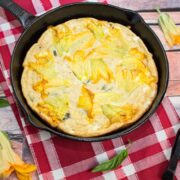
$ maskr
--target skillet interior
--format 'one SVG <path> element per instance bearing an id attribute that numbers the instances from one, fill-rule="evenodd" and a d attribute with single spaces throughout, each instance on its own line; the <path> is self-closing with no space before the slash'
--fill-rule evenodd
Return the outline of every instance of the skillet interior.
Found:
<path id="1" fill-rule="evenodd" d="M 169 72 L 168 69 L 168 63 L 166 55 L 160 42 L 156 35 L 152 31 L 145 23 L 141 17 L 136 13 L 132 11 L 119 8 L 113 6 L 94 3 L 78 3 L 57 8 L 37 18 L 31 26 L 26 29 L 18 41 L 14 50 L 11 63 L 11 79 L 13 88 L 18 101 L 22 107 L 29 120 L 34 126 L 47 130 L 63 137 L 83 141 L 98 141 L 102 140 L 115 138 L 128 133 L 135 129 L 146 121 L 150 115 L 152 115 L 160 103 L 164 95 L 167 88 Z M 56 130 L 52 128 L 43 122 L 30 108 L 27 104 L 22 94 L 20 82 L 22 71 L 23 69 L 22 64 L 27 51 L 34 44 L 49 25 L 56 25 L 64 22 L 71 19 L 80 17 L 93 17 L 98 19 L 120 23 L 127 26 L 131 26 L 131 30 L 137 34 L 144 42 L 149 50 L 153 55 L 158 71 L 159 77 L 158 88 L 158 92 L 156 97 L 152 105 L 148 111 L 136 122 L 130 126 L 124 129 L 119 130 L 115 132 L 98 137 L 88 138 L 84 138 L 72 136 Z"/>

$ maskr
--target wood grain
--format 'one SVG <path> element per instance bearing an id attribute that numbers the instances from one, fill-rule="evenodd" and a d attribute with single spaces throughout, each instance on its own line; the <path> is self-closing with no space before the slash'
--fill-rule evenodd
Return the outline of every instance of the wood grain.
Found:
<path id="1" fill-rule="evenodd" d="M 169 81 L 169 83 L 166 95 L 169 96 L 180 96 L 180 80 L 176 81 L 171 81 L 173 80 Z"/>
<path id="2" fill-rule="evenodd" d="M 175 80 L 173 81 L 178 80 L 180 80 L 180 51 L 178 52 L 167 52 L 168 62 L 169 60 L 170 75 L 170 80 Z M 180 91 L 179 94 L 180 96 Z"/>
<path id="3" fill-rule="evenodd" d="M 108 3 L 124 8 L 126 8 L 134 10 L 153 10 L 157 7 L 164 8 L 176 8 L 180 7 L 180 1 L 178 0 L 150 0 L 152 1 L 148 0 L 107 0 Z"/>
<path id="4" fill-rule="evenodd" d="M 158 24 L 158 20 L 159 14 L 156 12 L 139 12 L 139 15 L 141 15 L 145 21 L 147 23 L 152 24 L 156 24 L 156 25 Z M 171 16 L 176 24 L 180 24 L 180 11 L 176 11 L 172 12 L 168 11 L 167 13 Z"/>
<path id="5" fill-rule="evenodd" d="M 161 29 L 158 25 L 150 25 L 150 27 L 156 34 L 160 40 L 165 50 L 172 50 L 170 51 L 175 50 L 180 50 L 180 46 L 176 46 L 170 47 L 167 43 L 163 33 Z M 180 25 L 176 25 L 179 27 L 180 27 Z"/>

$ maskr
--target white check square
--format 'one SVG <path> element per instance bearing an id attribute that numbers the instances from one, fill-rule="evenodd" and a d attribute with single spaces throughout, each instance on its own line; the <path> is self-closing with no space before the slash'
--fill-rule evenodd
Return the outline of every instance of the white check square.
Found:
<path id="1" fill-rule="evenodd" d="M 30 136 L 31 135 L 27 135 L 26 137 L 28 144 L 32 144 L 32 142 Z"/>
<path id="2" fill-rule="evenodd" d="M 167 160 L 169 160 L 171 155 L 171 152 L 172 148 L 167 148 L 169 149 L 165 149 L 163 152 Z"/>
<path id="3" fill-rule="evenodd" d="M 112 172 L 108 172 L 104 174 L 103 173 L 104 180 L 113 180 L 117 179 L 116 175 L 115 175 L 114 171 L 110 171 Z"/>
<path id="4" fill-rule="evenodd" d="M 64 178 L 65 176 L 63 171 L 61 167 L 60 169 L 54 170 L 52 172 L 54 179 L 55 180 L 59 180 Z"/>
<path id="5" fill-rule="evenodd" d="M 122 150 L 126 149 L 125 145 L 123 145 L 115 149 L 116 153 L 120 153 Z"/>
<path id="6" fill-rule="evenodd" d="M 4 31 L 12 29 L 11 28 L 9 23 L 4 23 L 0 25 L 0 26 L 3 32 Z"/>
<path id="7" fill-rule="evenodd" d="M 108 160 L 108 157 L 106 152 L 102 153 L 98 155 L 96 155 L 96 158 L 99 163 L 101 163 Z"/>
<path id="8" fill-rule="evenodd" d="M 135 173 L 136 172 L 134 167 L 131 163 L 130 165 L 124 166 L 122 168 L 124 172 L 126 175 L 127 176 L 129 176 Z"/>
<path id="9" fill-rule="evenodd" d="M 167 138 L 166 132 L 163 130 L 156 132 L 156 135 L 159 142 L 166 140 Z"/>
<path id="10" fill-rule="evenodd" d="M 5 37 L 5 40 L 7 44 L 11 44 L 11 43 L 15 42 L 15 37 L 12 35 Z"/>
<path id="11" fill-rule="evenodd" d="M 5 79 L 9 78 L 8 71 L 6 70 L 2 71 L 4 72 Z"/>
<path id="12" fill-rule="evenodd" d="M 45 131 L 40 131 L 39 133 L 41 140 L 42 141 L 49 140 L 51 138 L 51 134 L 49 132 Z"/>

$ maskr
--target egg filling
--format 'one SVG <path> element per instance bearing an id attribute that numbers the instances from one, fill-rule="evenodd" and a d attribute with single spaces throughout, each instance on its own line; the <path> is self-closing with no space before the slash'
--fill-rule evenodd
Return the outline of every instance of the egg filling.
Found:
<path id="1" fill-rule="evenodd" d="M 151 105 L 156 95 L 158 78 L 157 70 L 151 54 L 147 49 L 142 40 L 130 30 L 130 28 L 117 23 L 110 22 L 99 20 L 92 18 L 81 18 L 77 19 L 73 19 L 53 27 L 49 27 L 41 36 L 37 43 L 32 46 L 27 53 L 23 65 L 24 68 L 21 80 L 23 94 L 26 99 L 29 106 L 45 121 L 53 127 L 72 135 L 84 137 L 90 137 L 102 135 L 126 126 L 138 120 L 147 110 Z"/>

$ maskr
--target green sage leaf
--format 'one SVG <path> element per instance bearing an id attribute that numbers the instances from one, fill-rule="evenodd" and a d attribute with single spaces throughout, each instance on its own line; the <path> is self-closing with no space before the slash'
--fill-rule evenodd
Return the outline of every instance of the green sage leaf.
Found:
<path id="1" fill-rule="evenodd" d="M 128 155 L 128 151 L 125 149 L 120 152 L 120 153 L 115 156 L 110 160 L 102 163 L 98 165 L 94 168 L 93 167 L 92 172 L 101 172 L 115 169 L 116 168 L 125 160 Z"/>
<path id="2" fill-rule="evenodd" d="M 9 104 L 8 101 L 4 99 L 0 99 L 0 108 L 6 107 L 10 105 Z"/>

